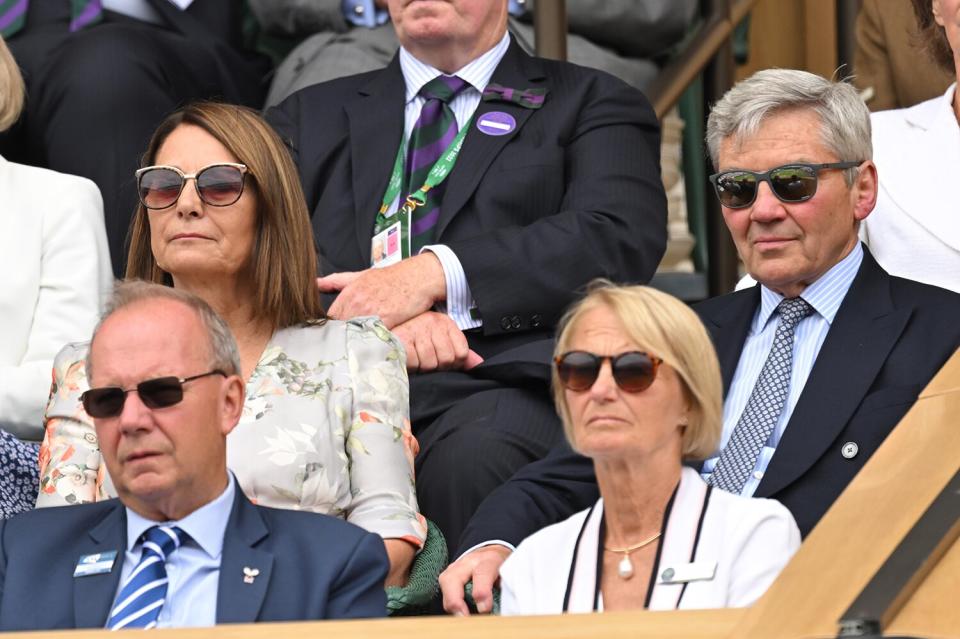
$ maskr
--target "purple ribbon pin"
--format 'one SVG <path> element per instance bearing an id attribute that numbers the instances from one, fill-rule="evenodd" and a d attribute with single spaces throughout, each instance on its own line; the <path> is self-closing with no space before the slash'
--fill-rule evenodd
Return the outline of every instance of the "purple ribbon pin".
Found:
<path id="1" fill-rule="evenodd" d="M 513 131 L 516 127 L 516 119 L 511 115 L 504 112 L 495 111 L 486 113 L 480 116 L 476 127 L 482 132 L 488 135 L 497 136 L 507 135 Z"/>

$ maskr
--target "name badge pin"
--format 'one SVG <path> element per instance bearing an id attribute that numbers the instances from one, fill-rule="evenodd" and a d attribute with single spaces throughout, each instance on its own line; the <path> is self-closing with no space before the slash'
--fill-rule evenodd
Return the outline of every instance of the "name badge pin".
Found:
<path id="1" fill-rule="evenodd" d="M 243 569 L 243 580 L 245 584 L 253 584 L 255 579 L 260 573 L 259 569 L 255 568 L 245 567 Z"/>
<path id="2" fill-rule="evenodd" d="M 75 577 L 82 577 L 107 573 L 111 572 L 117 556 L 118 552 L 114 550 L 97 553 L 82 555 L 78 560 L 73 575 Z"/>
<path id="3" fill-rule="evenodd" d="M 500 136 L 510 134 L 516 127 L 516 119 L 508 113 L 496 111 L 483 114 L 479 119 L 477 123 L 477 128 L 485 134 L 493 136 Z"/>

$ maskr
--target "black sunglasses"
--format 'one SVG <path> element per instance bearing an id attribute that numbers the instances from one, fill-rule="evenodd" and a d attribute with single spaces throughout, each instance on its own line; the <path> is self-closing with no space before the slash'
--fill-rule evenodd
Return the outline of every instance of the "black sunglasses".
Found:
<path id="1" fill-rule="evenodd" d="M 557 373 L 562 384 L 569 390 L 581 392 L 590 389 L 596 381 L 604 361 L 610 360 L 614 380 L 621 389 L 628 392 L 638 392 L 648 389 L 653 382 L 659 367 L 663 360 L 643 352 L 632 351 L 613 356 L 602 356 L 584 351 L 571 351 L 555 357 Z"/>
<path id="2" fill-rule="evenodd" d="M 709 177 L 720 202 L 724 207 L 736 209 L 750 206 L 756 198 L 760 182 L 767 182 L 777 198 L 786 203 L 796 203 L 808 200 L 816 194 L 818 185 L 818 172 L 830 169 L 847 169 L 859 166 L 862 161 L 846 161 L 841 162 L 817 164 L 795 163 L 777 167 L 765 172 L 757 172 L 745 170 L 734 170 L 716 173 Z"/>
<path id="3" fill-rule="evenodd" d="M 105 387 L 89 389 L 81 395 L 81 401 L 88 415 L 95 418 L 106 418 L 115 417 L 121 414 L 127 394 L 135 390 L 144 404 L 151 409 L 165 408 L 179 403 L 183 398 L 183 384 L 194 380 L 213 375 L 228 376 L 225 372 L 217 369 L 205 373 L 184 378 L 179 378 L 172 376 L 146 380 L 129 389 L 117 387 Z"/>
<path id="4" fill-rule="evenodd" d="M 246 165 L 233 163 L 220 163 L 207 166 L 192 174 L 186 174 L 176 167 L 168 166 L 153 166 L 140 169 L 136 171 L 139 199 L 146 209 L 159 209 L 166 208 L 177 202 L 187 180 L 194 179 L 198 194 L 202 201 L 213 206 L 227 206 L 236 202 L 242 195 L 247 169 Z"/>

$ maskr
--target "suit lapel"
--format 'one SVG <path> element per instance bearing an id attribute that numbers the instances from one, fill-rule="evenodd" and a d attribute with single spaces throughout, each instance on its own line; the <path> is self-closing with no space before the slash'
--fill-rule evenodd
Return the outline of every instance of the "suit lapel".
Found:
<path id="1" fill-rule="evenodd" d="M 470 123 L 470 129 L 465 138 L 463 148 L 445 186 L 440 217 L 437 228 L 437 238 L 442 240 L 442 234 L 454 216 L 461 210 L 472 195 L 493 161 L 504 148 L 520 131 L 534 111 L 515 104 L 498 101 L 490 102 L 481 101 Z M 537 87 L 547 87 L 547 80 L 537 61 L 524 53 L 513 39 L 506 53 L 494 72 L 490 82 L 509 87 L 521 89 Z M 494 136 L 485 134 L 477 129 L 477 124 L 485 114 L 496 111 L 512 115 L 516 122 L 515 129 L 506 135 Z"/>
<path id="2" fill-rule="evenodd" d="M 723 392 L 726 397 L 734 374 L 738 365 L 746 338 L 760 301 L 760 289 L 758 284 L 752 288 L 732 294 L 726 298 L 722 306 L 705 311 L 701 308 L 696 309 L 711 336 L 717 353 L 723 380 Z"/>
<path id="3" fill-rule="evenodd" d="M 82 577 L 73 577 L 74 613 L 76 628 L 101 628 L 105 626 L 113 600 L 118 590 L 120 574 L 126 551 L 126 520 L 124 508 L 118 500 L 114 507 L 106 515 L 84 538 L 82 543 L 78 545 L 75 562 L 85 555 L 110 551 L 116 551 L 117 555 L 110 572 Z"/>
<path id="4" fill-rule="evenodd" d="M 769 497 L 799 478 L 824 454 L 847 424 L 868 391 L 910 318 L 913 309 L 899 309 L 894 306 L 889 289 L 889 277 L 865 248 L 862 266 L 841 305 L 819 353 L 782 438 L 756 493 L 756 497 Z"/>
<path id="5" fill-rule="evenodd" d="M 218 624 L 229 623 L 250 623 L 258 619 L 270 582 L 273 563 L 273 554 L 255 547 L 258 543 L 269 535 L 269 531 L 259 511 L 238 489 L 225 533 L 218 586 L 216 620 Z"/>
<path id="6" fill-rule="evenodd" d="M 345 104 L 344 108 L 348 121 L 351 159 L 353 199 L 355 206 L 356 234 L 364 264 L 369 264 L 371 240 L 375 218 L 387 185 L 399 145 L 403 139 L 405 84 L 397 55 L 373 80 L 359 90 L 357 96 Z"/>

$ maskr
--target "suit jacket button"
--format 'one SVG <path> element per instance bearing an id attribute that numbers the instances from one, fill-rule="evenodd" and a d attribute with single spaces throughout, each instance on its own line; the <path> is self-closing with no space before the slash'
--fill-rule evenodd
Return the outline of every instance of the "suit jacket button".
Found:
<path id="1" fill-rule="evenodd" d="M 858 445 L 854 442 L 846 442 L 841 449 L 841 453 L 843 457 L 847 459 L 851 459 L 855 457 L 858 453 L 859 449 Z"/>
<path id="2" fill-rule="evenodd" d="M 511 321 L 511 327 L 514 329 L 520 329 L 521 327 L 521 319 L 519 315 L 513 315 Z"/>
<path id="3" fill-rule="evenodd" d="M 533 314 L 530 319 L 530 326 L 533 328 L 539 328 L 542 323 L 542 316 L 539 314 Z"/>
<path id="4" fill-rule="evenodd" d="M 511 326 L 511 321 L 509 316 L 501 316 L 500 324 L 503 330 L 510 330 Z"/>

